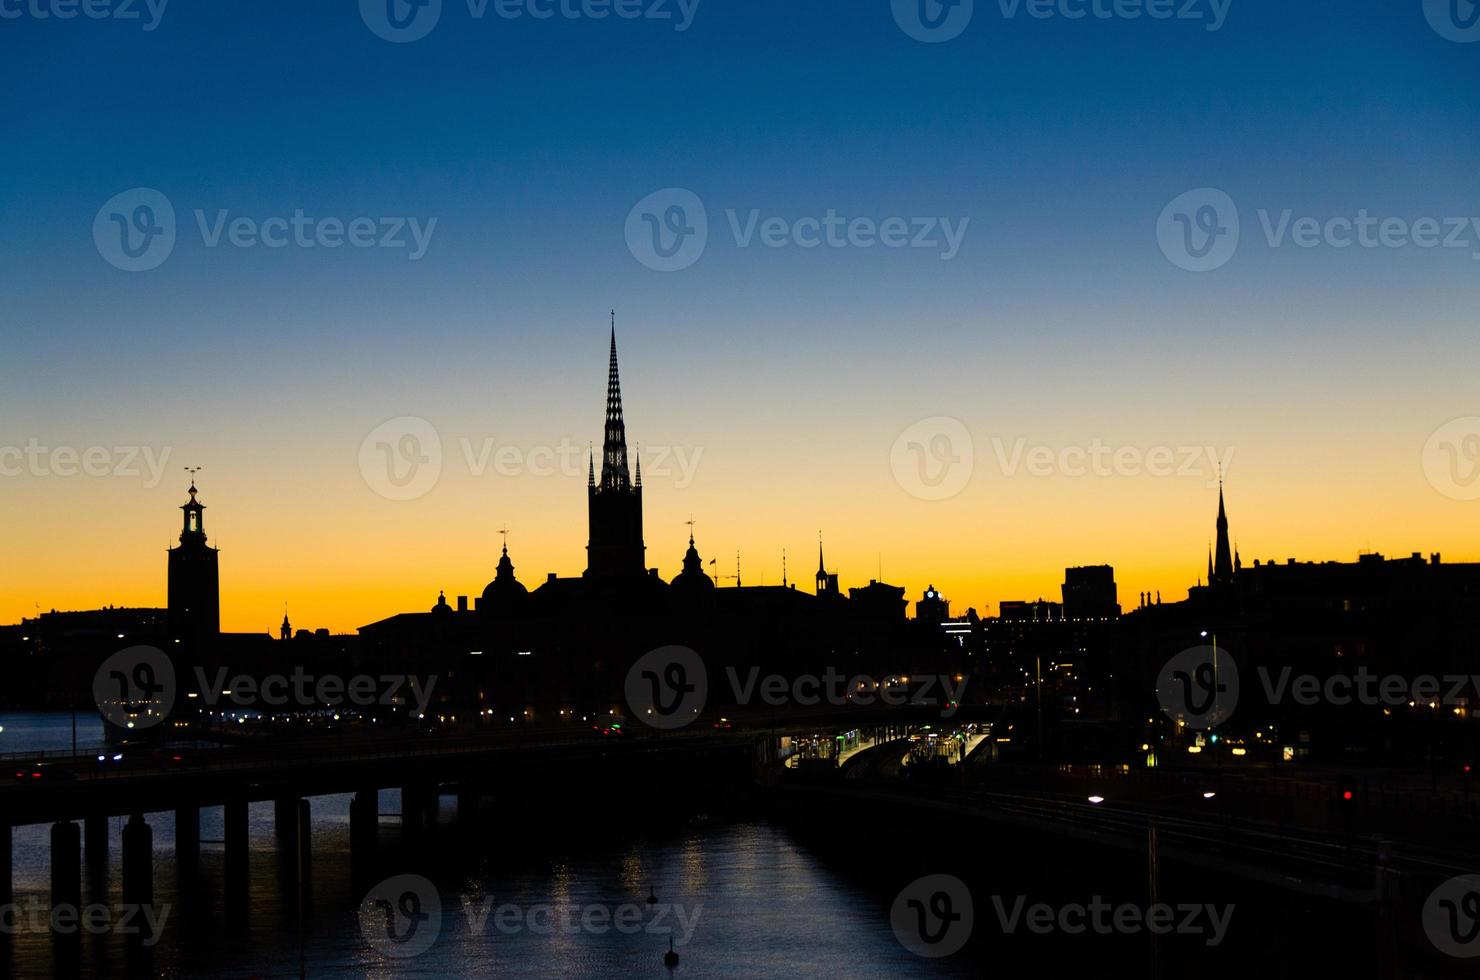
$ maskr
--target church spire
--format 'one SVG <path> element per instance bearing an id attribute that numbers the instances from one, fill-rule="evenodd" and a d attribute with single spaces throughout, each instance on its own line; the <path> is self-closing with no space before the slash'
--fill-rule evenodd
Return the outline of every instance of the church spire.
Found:
<path id="1" fill-rule="evenodd" d="M 819 563 L 815 579 L 815 591 L 818 596 L 832 591 L 833 581 L 826 571 L 823 553 L 822 533 L 819 529 Z"/>
<path id="2" fill-rule="evenodd" d="M 1234 568 L 1229 533 L 1229 524 L 1226 512 L 1222 481 L 1220 476 L 1219 493 L 1219 507 L 1216 525 L 1217 539 L 1213 573 L 1210 582 L 1222 585 L 1230 584 L 1234 576 Z"/>
<path id="3" fill-rule="evenodd" d="M 587 575 L 605 575 L 634 576 L 646 574 L 642 533 L 642 496 L 640 462 L 635 482 L 630 472 L 619 373 L 613 313 L 610 341 L 607 403 L 603 445 L 603 460 L 598 476 L 594 464 L 594 453 L 588 466 L 588 510 L 590 522 L 588 545 Z"/>
<path id="4" fill-rule="evenodd" d="M 613 309 L 610 340 L 609 370 L 603 465 L 600 486 L 602 490 L 627 490 L 631 481 L 627 460 L 627 451 L 620 385 Z"/>

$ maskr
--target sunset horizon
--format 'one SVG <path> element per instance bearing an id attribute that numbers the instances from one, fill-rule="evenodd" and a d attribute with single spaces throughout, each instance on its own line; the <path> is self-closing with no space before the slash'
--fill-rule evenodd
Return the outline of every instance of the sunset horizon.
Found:
<path id="1" fill-rule="evenodd" d="M 1255 453 L 1241 446 L 1116 444 L 1096 434 L 1075 443 L 1052 444 L 968 428 L 972 454 L 961 489 L 942 500 L 920 499 L 890 471 L 896 461 L 907 471 L 916 461 L 879 438 L 846 461 L 821 452 L 841 484 L 828 486 L 822 459 L 802 460 L 814 446 L 799 433 L 770 447 L 801 473 L 793 482 L 755 470 L 731 477 L 743 460 L 724 457 L 741 438 L 734 434 L 642 451 L 653 512 L 648 521 L 648 562 L 665 580 L 678 572 L 691 521 L 708 570 L 732 587 L 737 569 L 748 585 L 811 584 L 820 532 L 829 571 L 841 574 L 845 588 L 879 580 L 904 587 L 911 602 L 932 585 L 963 615 L 969 606 L 985 617 L 1004 600 L 1057 600 L 1066 567 L 1108 564 L 1115 568 L 1123 606 L 1143 592 L 1179 600 L 1203 578 L 1197 534 L 1211 541 L 1221 466 L 1242 556 L 1249 562 L 1352 562 L 1359 554 L 1434 554 L 1462 563 L 1480 556 L 1426 529 L 1440 521 L 1449 502 L 1426 481 L 1419 446 L 1406 480 L 1418 530 L 1352 539 L 1336 516 L 1352 499 L 1281 501 L 1302 519 L 1265 510 L 1270 495 L 1245 477 Z M 266 482 L 218 444 L 186 453 L 174 446 L 131 448 L 108 458 L 118 473 L 83 478 L 80 491 L 37 499 L 55 513 L 33 525 L 111 545 L 85 569 L 73 567 L 54 534 L 32 564 L 72 583 L 68 588 L 8 596 L 0 620 L 19 622 L 42 611 L 164 605 L 164 548 L 149 550 L 147 539 L 174 546 L 174 515 L 191 480 L 184 463 L 203 463 L 199 479 L 213 546 L 222 550 L 222 626 L 230 632 L 273 633 L 286 607 L 299 627 L 347 633 L 396 612 L 430 609 L 439 594 L 476 596 L 492 577 L 505 529 L 521 579 L 534 588 L 549 574 L 572 575 L 584 564 L 581 489 L 598 425 L 539 444 L 505 442 L 490 435 L 446 434 L 420 416 L 400 416 L 369 427 L 352 453 L 319 451 L 339 498 L 332 510 L 357 514 L 336 521 L 332 539 L 320 525 L 325 499 L 310 491 L 294 497 L 289 463 L 280 480 Z M 382 425 L 402 421 L 437 435 L 440 474 L 406 500 L 378 491 L 378 455 L 355 455 Z M 638 406 L 633 434 L 673 432 L 674 427 L 644 423 L 681 407 L 665 403 L 661 375 L 651 392 L 629 383 L 628 404 Z M 1013 552 L 984 530 L 975 540 L 952 526 L 973 508 L 1016 526 Z M 1117 521 L 1157 513 L 1156 548 L 1135 550 Z M 876 511 L 854 498 L 808 508 L 802 489 L 839 493 L 850 479 L 870 492 Z M 1094 508 L 1091 532 L 1066 530 L 1056 512 Z M 572 363 L 568 400 L 597 402 Z M 132 517 L 131 533 L 115 537 L 121 523 L 95 516 L 110 510 Z M 1002 511 L 1008 503 L 1039 515 L 1039 523 L 1018 521 Z M 32 487 L 63 486 L 65 475 L 44 471 Z M 623 367 L 645 381 L 655 376 L 628 354 Z M 49 445 L 26 457 L 59 470 Z M 91 592 L 80 585 L 92 580 L 133 585 Z M 640 335 L 640 326 L 618 324 L 618 342 Z M 772 502 L 752 499 L 761 485 L 778 493 Z M 499 508 L 497 495 L 508 488 L 518 503 Z M 1016 481 L 1036 494 L 1009 493 Z M 87 512 L 87 525 L 65 518 Z M 81 471 L 81 457 L 61 460 Z"/>

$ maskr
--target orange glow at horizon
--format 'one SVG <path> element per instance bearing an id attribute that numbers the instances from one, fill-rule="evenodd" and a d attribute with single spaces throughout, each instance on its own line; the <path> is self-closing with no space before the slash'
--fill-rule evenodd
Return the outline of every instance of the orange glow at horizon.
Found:
<path id="1" fill-rule="evenodd" d="M 784 548 L 789 582 L 811 592 L 822 530 L 828 571 L 838 572 L 844 589 L 878 578 L 906 588 L 911 604 L 932 583 L 952 602 L 952 613 L 994 614 L 1003 599 L 1057 599 L 1066 565 L 1112 564 L 1126 610 L 1147 590 L 1175 602 L 1203 575 L 1214 528 L 1218 490 L 1208 474 L 1185 478 L 1002 475 L 990 440 L 976 439 L 974 473 L 964 492 L 940 503 L 914 499 L 894 481 L 887 457 L 894 433 L 885 432 L 868 453 L 819 453 L 802 443 L 743 453 L 740 436 L 705 445 L 689 486 L 644 449 L 646 563 L 667 579 L 678 573 L 691 519 L 707 572 L 733 577 L 738 550 L 745 585 L 780 585 Z M 261 466 L 249 455 L 200 475 L 209 543 L 220 547 L 222 628 L 234 632 L 276 632 L 286 602 L 294 627 L 345 632 L 396 613 L 430 610 L 439 592 L 476 597 L 493 575 L 504 524 L 518 578 L 533 590 L 551 573 L 579 576 L 585 565 L 586 495 L 584 474 L 473 476 L 458 460 L 427 495 L 412 501 L 389 501 L 370 490 L 351 452 L 322 467 Z M 13 623 L 40 610 L 165 605 L 165 550 L 178 537 L 186 480 L 175 468 L 152 490 L 120 479 L 34 478 L 22 486 L 0 605 L 0 621 Z M 1261 464 L 1236 459 L 1227 489 L 1232 534 L 1244 561 L 1354 560 L 1361 551 L 1443 553 L 1447 562 L 1480 558 L 1453 533 L 1465 505 L 1438 496 L 1415 464 L 1348 475 L 1316 466 L 1301 474 L 1275 460 Z M 765 468 L 784 456 L 784 479 Z M 1329 464 L 1338 466 L 1342 449 L 1333 444 Z M 449 465 L 462 449 L 445 446 Z M 1382 492 L 1348 493 L 1355 484 Z"/>

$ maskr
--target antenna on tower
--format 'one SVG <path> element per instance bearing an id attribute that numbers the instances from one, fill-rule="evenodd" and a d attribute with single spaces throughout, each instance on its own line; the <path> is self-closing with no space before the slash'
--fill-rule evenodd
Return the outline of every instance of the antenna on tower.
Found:
<path id="1" fill-rule="evenodd" d="M 782 550 L 783 574 L 783 588 L 787 587 L 788 583 L 787 576 L 786 551 L 784 547 Z"/>

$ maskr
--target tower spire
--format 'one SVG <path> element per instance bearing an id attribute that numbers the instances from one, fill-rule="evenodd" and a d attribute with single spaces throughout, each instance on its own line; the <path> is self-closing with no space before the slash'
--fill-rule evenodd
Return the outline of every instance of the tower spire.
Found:
<path id="1" fill-rule="evenodd" d="M 631 480 L 627 460 L 627 451 L 620 384 L 613 309 L 610 342 L 608 390 L 604 442 L 604 455 L 600 486 L 604 490 L 625 490 L 630 486 Z"/>
<path id="2" fill-rule="evenodd" d="M 642 495 L 640 461 L 634 479 L 629 467 L 615 334 L 615 314 L 612 310 L 607 397 L 603 444 L 603 459 L 598 478 L 592 452 L 588 465 L 588 510 L 590 522 L 587 575 L 645 575 L 644 548 L 642 540 Z"/>
<path id="3" fill-rule="evenodd" d="M 188 489 L 189 499 L 181 508 L 184 514 L 182 531 L 179 540 L 182 545 L 196 544 L 203 545 L 206 540 L 203 524 L 203 512 L 206 507 L 197 500 L 198 490 L 196 484 L 196 477 L 201 467 L 185 467 L 191 478 L 190 485 Z"/>
<path id="4" fill-rule="evenodd" d="M 1226 512 L 1222 480 L 1220 473 L 1219 492 L 1219 506 L 1216 524 L 1217 538 L 1213 572 L 1209 582 L 1221 585 L 1231 584 L 1234 576 L 1234 568 L 1229 533 L 1229 524 Z"/>

